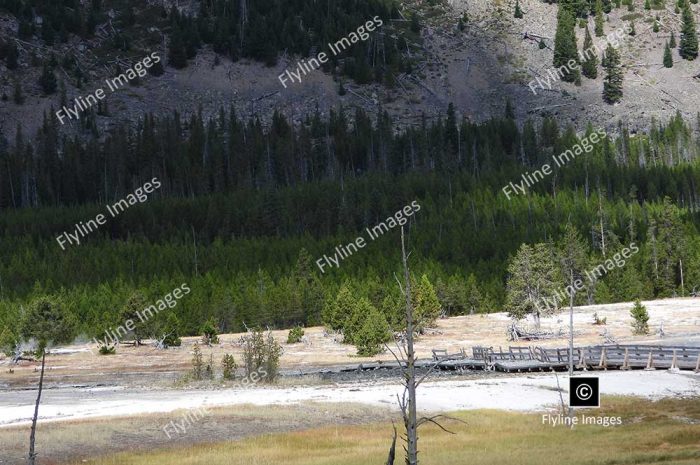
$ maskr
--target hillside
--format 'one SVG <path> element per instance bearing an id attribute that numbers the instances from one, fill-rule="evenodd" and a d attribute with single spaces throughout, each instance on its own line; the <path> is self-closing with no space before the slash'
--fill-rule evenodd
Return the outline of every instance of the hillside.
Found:
<path id="1" fill-rule="evenodd" d="M 388 111 L 398 126 L 419 125 L 421 114 L 430 119 L 442 115 L 452 102 L 461 116 L 478 122 L 501 113 L 506 94 L 514 103 L 516 116 L 521 123 L 527 117 L 555 116 L 562 124 L 571 123 L 580 130 L 588 124 L 613 130 L 622 116 L 634 132 L 647 130 L 652 118 L 662 122 L 678 112 L 691 120 L 697 113 L 699 80 L 692 77 L 700 73 L 697 62 L 683 60 L 675 54 L 673 68 L 663 68 L 663 46 L 673 32 L 678 38 L 682 20 L 669 5 L 646 10 L 640 0 L 632 13 L 625 5 L 606 14 L 605 36 L 595 40 L 596 45 L 635 20 L 637 35 L 622 34 L 619 49 L 622 56 L 625 98 L 617 105 L 601 105 L 602 75 L 594 80 L 584 79 L 580 87 L 559 81 L 534 94 L 529 84 L 539 78 L 544 78 L 552 67 L 557 5 L 534 0 L 525 0 L 520 4 L 525 14 L 522 19 L 513 18 L 513 2 L 488 1 L 444 3 L 407 1 L 385 16 L 389 37 L 399 37 L 404 50 L 396 49 L 398 65 L 391 65 L 392 77 L 388 85 L 384 82 L 369 84 L 343 67 L 314 71 L 285 89 L 277 77 L 305 56 L 289 52 L 287 46 L 273 63 L 242 57 L 235 61 L 214 44 L 202 44 L 183 70 L 168 64 L 162 76 L 147 75 L 136 85 L 118 91 L 107 100 L 108 114 L 96 116 L 97 127 L 108 129 L 123 121 L 132 122 L 148 113 L 167 113 L 173 110 L 187 116 L 202 110 L 205 116 L 214 116 L 220 108 L 233 108 L 242 116 L 257 115 L 268 121 L 274 109 L 297 123 L 318 108 L 324 116 L 337 106 L 360 107 L 375 117 L 379 111 Z M 19 46 L 19 71 L 3 67 L 0 89 L 9 99 L 0 103 L 5 136 L 13 138 L 18 123 L 31 135 L 42 120 L 32 116 L 60 106 L 62 96 L 46 96 L 38 84 L 42 69 L 39 64 L 55 56 L 57 77 L 65 88 L 65 101 L 87 94 L 115 72 L 115 65 L 124 68 L 155 51 L 170 63 L 173 33 L 171 2 L 161 0 L 146 7 L 133 3 L 133 25 L 122 19 L 125 2 L 104 2 L 91 37 L 68 34 L 66 42 L 49 45 L 41 37 L 41 27 L 23 40 L 17 37 L 18 20 L 12 15 L 0 14 L 0 37 Z M 27 101 L 24 106 L 11 103 L 18 72 Z M 179 12 L 196 16 L 198 8 L 196 2 L 179 2 Z M 114 47 L 120 36 L 127 36 L 131 42 L 127 52 Z M 404 25 L 415 16 L 421 27 L 417 35 Z M 339 37 L 352 28 L 348 19 L 335 35 Z M 579 50 L 583 47 L 583 30 L 577 27 Z M 309 52 L 322 50 L 321 37 Z M 659 17 L 659 32 L 652 31 L 655 16 Z M 354 17 L 358 26 L 364 23 L 359 15 Z M 346 92 L 338 95 L 341 80 Z M 543 37 L 544 49 L 539 46 L 539 37 Z M 593 15 L 587 22 L 593 30 Z M 368 5 L 381 4 L 373 0 Z M 697 5 L 691 5 L 697 15 Z"/>

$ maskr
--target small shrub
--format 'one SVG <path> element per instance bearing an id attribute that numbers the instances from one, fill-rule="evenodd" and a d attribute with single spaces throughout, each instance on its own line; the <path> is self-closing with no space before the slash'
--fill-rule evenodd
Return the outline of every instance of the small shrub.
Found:
<path id="1" fill-rule="evenodd" d="M 207 362 L 204 368 L 204 377 L 207 379 L 213 379 L 214 375 L 214 368 L 213 355 L 210 354 L 209 360 Z"/>
<path id="2" fill-rule="evenodd" d="M 649 334 L 649 328 L 648 323 L 649 319 L 649 315 L 645 306 L 644 307 L 638 299 L 634 305 L 630 312 L 630 314 L 633 319 L 632 326 L 634 335 L 644 335 Z"/>
<path id="3" fill-rule="evenodd" d="M 199 345 L 196 342 L 193 349 L 193 355 L 192 364 L 193 366 L 192 371 L 192 375 L 193 379 L 197 380 L 201 380 L 203 376 L 204 367 L 202 355 Z"/>
<path id="4" fill-rule="evenodd" d="M 219 344 L 218 331 L 218 327 L 213 319 L 209 319 L 201 328 L 202 338 L 202 343 L 210 346 L 212 344 Z"/>
<path id="5" fill-rule="evenodd" d="M 255 330 L 244 336 L 243 352 L 245 362 L 246 376 L 249 377 L 255 373 L 262 373 L 263 379 L 267 382 L 272 382 L 277 378 L 279 367 L 279 359 L 282 353 L 282 349 L 269 332 L 266 336 L 261 330 Z"/>
<path id="6" fill-rule="evenodd" d="M 230 380 L 234 379 L 237 368 L 238 368 L 233 355 L 229 354 L 224 354 L 222 361 L 223 379 Z"/>
<path id="7" fill-rule="evenodd" d="M 302 338 L 304 335 L 304 330 L 301 326 L 297 326 L 291 329 L 290 330 L 288 335 L 287 342 L 288 344 L 292 344 L 301 342 Z"/>
<path id="8" fill-rule="evenodd" d="M 354 341 L 357 348 L 358 355 L 363 356 L 373 356 L 383 352 L 383 343 L 388 341 L 391 336 L 388 324 L 384 315 L 372 306 L 362 326 L 355 336 Z"/>
<path id="9" fill-rule="evenodd" d="M 115 346 L 105 345 L 101 345 L 99 348 L 99 354 L 102 355 L 114 355 L 116 352 L 116 348 Z"/>

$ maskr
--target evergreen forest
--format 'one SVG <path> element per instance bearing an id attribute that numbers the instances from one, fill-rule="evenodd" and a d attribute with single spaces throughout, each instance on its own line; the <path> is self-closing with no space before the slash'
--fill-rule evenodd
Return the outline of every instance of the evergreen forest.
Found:
<path id="1" fill-rule="evenodd" d="M 550 117 L 518 126 L 507 103 L 503 116 L 479 123 L 458 119 L 451 105 L 442 117 L 400 130 L 385 112 L 374 119 L 359 109 L 338 108 L 326 117 L 310 114 L 298 128 L 277 114 L 267 128 L 257 119 L 243 120 L 224 108 L 215 118 L 149 115 L 132 127 L 119 127 L 106 135 L 86 126 L 84 138 L 65 136 L 48 113 L 38 134 L 26 135 L 18 127 L 12 142 L 0 137 L 0 316 L 6 339 L 12 336 L 29 301 L 44 294 L 61 301 L 76 323 L 76 333 L 91 337 L 120 324 L 125 303 L 136 291 L 150 304 L 185 282 L 193 290 L 173 308 L 180 334 L 197 334 L 203 322 L 213 320 L 221 331 L 240 331 L 246 326 L 288 327 L 326 323 L 341 295 L 351 295 L 362 308 L 378 309 L 393 328 L 400 326 L 400 299 L 392 274 L 400 271 L 400 248 L 397 228 L 369 243 L 367 247 L 322 273 L 314 263 L 416 200 L 422 208 L 406 224 L 413 276 L 424 295 L 437 297 L 442 315 L 502 311 L 512 304 L 507 297 L 513 261 L 522 244 L 533 244 L 558 268 L 566 229 L 574 229 L 591 269 L 634 241 L 641 249 L 623 266 L 610 271 L 588 292 L 577 295 L 578 303 L 598 303 L 689 294 L 700 282 L 699 200 L 698 121 L 686 121 L 679 115 L 666 122 L 654 122 L 648 133 L 631 134 L 622 123 L 601 141 L 522 194 L 507 198 L 501 189 L 577 144 L 597 127 L 579 134 Z M 163 185 L 141 202 L 63 250 L 55 237 L 92 218 L 154 177 Z"/>

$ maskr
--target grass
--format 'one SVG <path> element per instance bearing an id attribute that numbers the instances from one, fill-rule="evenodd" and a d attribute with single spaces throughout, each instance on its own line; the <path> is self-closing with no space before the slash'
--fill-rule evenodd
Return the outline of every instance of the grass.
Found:
<path id="1" fill-rule="evenodd" d="M 512 413 L 490 410 L 461 412 L 454 415 L 465 423 L 448 421 L 444 425 L 456 434 L 448 434 L 433 426 L 422 428 L 419 443 L 421 465 L 494 465 L 498 464 L 537 465 L 591 465 L 595 464 L 616 465 L 647 464 L 688 465 L 700 463 L 700 399 L 672 399 L 654 402 L 630 398 L 605 398 L 603 409 L 577 412 L 589 416 L 622 416 L 623 425 L 614 427 L 578 426 L 573 429 L 543 425 L 541 415 Z M 245 464 L 268 465 L 364 465 L 385 463 L 390 439 L 391 425 L 375 423 L 361 426 L 324 427 L 299 432 L 264 435 L 239 441 L 203 444 L 145 453 L 125 453 L 86 462 L 97 465 L 156 465 L 176 463 L 180 465 L 241 465 Z M 396 464 L 404 463 L 402 457 L 397 457 Z"/>

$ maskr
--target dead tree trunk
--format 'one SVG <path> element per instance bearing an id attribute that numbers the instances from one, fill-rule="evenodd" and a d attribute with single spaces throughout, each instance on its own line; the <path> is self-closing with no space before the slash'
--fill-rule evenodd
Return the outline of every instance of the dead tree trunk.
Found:
<path id="1" fill-rule="evenodd" d="M 35 465 L 36 454 L 35 451 L 35 444 L 36 428 L 38 416 L 38 412 L 39 408 L 43 385 L 43 381 L 45 364 L 45 359 L 46 351 L 44 348 L 42 351 L 42 361 L 40 378 L 39 383 L 38 393 L 36 401 L 31 430 L 30 437 L 30 446 L 29 450 L 28 461 L 29 465 Z"/>
<path id="2" fill-rule="evenodd" d="M 406 353 L 407 363 L 406 374 L 408 398 L 408 404 L 404 410 L 404 421 L 406 428 L 407 454 L 406 461 L 407 465 L 418 465 L 418 460 L 417 456 L 418 452 L 416 393 L 415 358 L 414 345 L 413 314 L 410 285 L 410 277 L 404 239 L 404 230 L 402 226 L 401 231 L 401 237 L 402 259 L 404 271 L 406 306 L 406 319 L 407 323 L 406 332 L 406 340 L 407 348 Z"/>
<path id="3" fill-rule="evenodd" d="M 569 330 L 570 334 L 569 343 L 569 377 L 573 376 L 574 365 L 573 361 L 574 343 L 574 322 L 573 309 L 575 292 L 574 283 L 573 268 L 570 272 L 571 276 L 571 280 L 569 314 Z"/>
<path id="4" fill-rule="evenodd" d="M 435 420 L 441 417 L 450 418 L 443 415 L 428 417 L 417 418 L 417 408 L 416 391 L 419 386 L 440 363 L 440 359 L 435 362 L 420 379 L 416 379 L 414 341 L 414 326 L 410 277 L 408 265 L 408 255 L 406 254 L 404 230 L 402 226 L 401 231 L 401 243 L 402 261 L 404 272 L 404 284 L 396 277 L 399 286 L 406 300 L 406 333 L 401 345 L 397 341 L 395 353 L 388 345 L 384 345 L 392 354 L 400 367 L 405 367 L 403 371 L 404 391 L 402 396 L 397 396 L 406 432 L 404 449 L 406 453 L 405 465 L 418 465 L 418 427 L 425 423 L 433 423 L 444 431 L 453 434 Z M 388 458 L 387 465 L 392 465 L 395 457 L 396 429 L 394 426 L 394 436 Z"/>

